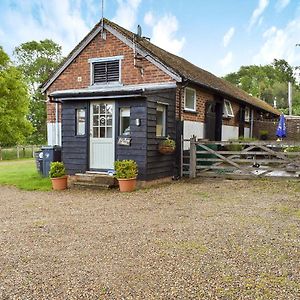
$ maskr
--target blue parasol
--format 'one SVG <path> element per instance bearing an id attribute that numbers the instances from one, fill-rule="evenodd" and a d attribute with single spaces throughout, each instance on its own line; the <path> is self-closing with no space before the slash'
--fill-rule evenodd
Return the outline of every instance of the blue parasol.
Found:
<path id="1" fill-rule="evenodd" d="M 279 138 L 283 138 L 286 137 L 286 127 L 285 118 L 283 114 L 280 117 L 276 132 L 276 136 Z"/>

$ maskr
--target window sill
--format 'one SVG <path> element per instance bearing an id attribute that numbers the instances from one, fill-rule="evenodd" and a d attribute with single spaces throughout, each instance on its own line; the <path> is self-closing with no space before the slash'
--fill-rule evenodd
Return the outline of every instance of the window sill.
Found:
<path id="1" fill-rule="evenodd" d="M 197 114 L 199 113 L 195 110 L 185 109 L 183 111 L 186 113 Z"/>

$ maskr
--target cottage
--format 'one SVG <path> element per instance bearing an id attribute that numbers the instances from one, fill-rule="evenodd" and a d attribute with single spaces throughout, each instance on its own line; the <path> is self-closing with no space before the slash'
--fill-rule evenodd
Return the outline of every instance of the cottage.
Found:
<path id="1" fill-rule="evenodd" d="M 69 174 L 90 170 L 101 171 L 113 169 L 114 161 L 120 159 L 135 159 L 139 165 L 139 180 L 150 180 L 177 175 L 180 167 L 180 157 L 181 137 L 189 138 L 193 135 L 210 140 L 226 140 L 240 136 L 249 137 L 253 135 L 253 122 L 260 116 L 276 117 L 281 113 L 263 101 L 253 97 L 225 81 L 179 57 L 168 52 L 152 44 L 148 39 L 133 33 L 106 19 L 102 19 L 74 49 L 48 81 L 43 84 L 43 91 L 47 94 L 48 145 L 62 144 L 62 158 Z M 158 143 L 167 136 L 176 140 L 177 150 L 175 154 L 163 155 L 158 152 Z"/>

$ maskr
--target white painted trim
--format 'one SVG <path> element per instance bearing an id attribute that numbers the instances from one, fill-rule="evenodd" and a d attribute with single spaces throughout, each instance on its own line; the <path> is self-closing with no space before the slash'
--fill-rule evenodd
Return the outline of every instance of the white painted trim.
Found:
<path id="1" fill-rule="evenodd" d="M 228 141 L 230 139 L 238 139 L 239 137 L 239 127 L 236 126 L 222 125 L 222 141 Z"/>
<path id="2" fill-rule="evenodd" d="M 57 145 L 61 145 L 61 123 L 58 123 L 57 127 L 56 128 L 56 123 L 47 123 L 47 144 L 52 146 Z M 57 140 L 58 138 L 58 142 L 57 144 Z M 58 129 L 58 133 L 57 131 Z"/>
<path id="3" fill-rule="evenodd" d="M 64 64 L 56 71 L 47 84 L 40 90 L 44 93 L 48 88 L 57 78 L 72 62 L 82 51 L 97 35 L 101 30 L 100 24 L 91 35 L 86 37 L 86 40 L 82 44 Z M 147 52 L 142 50 L 140 47 L 136 47 L 137 52 L 141 54 L 146 59 L 156 66 L 172 78 L 178 82 L 182 82 L 182 77 L 169 67 L 165 65 L 153 57 Z M 104 24 L 104 29 L 108 30 L 112 34 L 114 35 L 120 40 L 133 49 L 134 47 L 133 42 L 129 40 L 115 29 L 108 25 Z"/>
<path id="4" fill-rule="evenodd" d="M 93 94 L 91 93 L 104 92 L 126 91 L 135 91 L 140 89 L 144 91 L 153 90 L 167 89 L 171 89 L 176 88 L 176 83 L 172 82 L 168 82 L 170 83 L 153 83 L 147 84 L 125 85 L 94 85 L 87 88 L 81 89 L 75 89 L 61 90 L 55 91 L 50 94 L 50 96 L 54 97 L 58 95 L 69 94 L 78 94 L 87 92 Z"/>
<path id="5" fill-rule="evenodd" d="M 185 139 L 189 139 L 193 136 L 195 136 L 200 139 L 203 139 L 204 137 L 204 129 L 205 125 L 203 122 L 189 121 L 183 121 L 183 138 Z M 190 143 L 188 142 L 184 142 L 184 150 L 188 150 L 190 146 Z"/>
<path id="6" fill-rule="evenodd" d="M 124 56 L 122 55 L 118 56 L 106 57 L 92 58 L 88 59 L 89 64 L 90 63 L 101 62 L 112 61 L 116 60 L 120 60 L 124 59 Z"/>

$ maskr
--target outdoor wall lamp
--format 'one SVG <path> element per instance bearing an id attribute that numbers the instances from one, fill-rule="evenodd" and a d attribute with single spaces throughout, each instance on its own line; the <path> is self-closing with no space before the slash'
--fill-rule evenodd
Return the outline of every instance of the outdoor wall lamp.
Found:
<path id="1" fill-rule="evenodd" d="M 141 124 L 141 119 L 137 118 L 136 120 L 135 118 L 135 122 L 136 126 L 140 126 Z"/>

